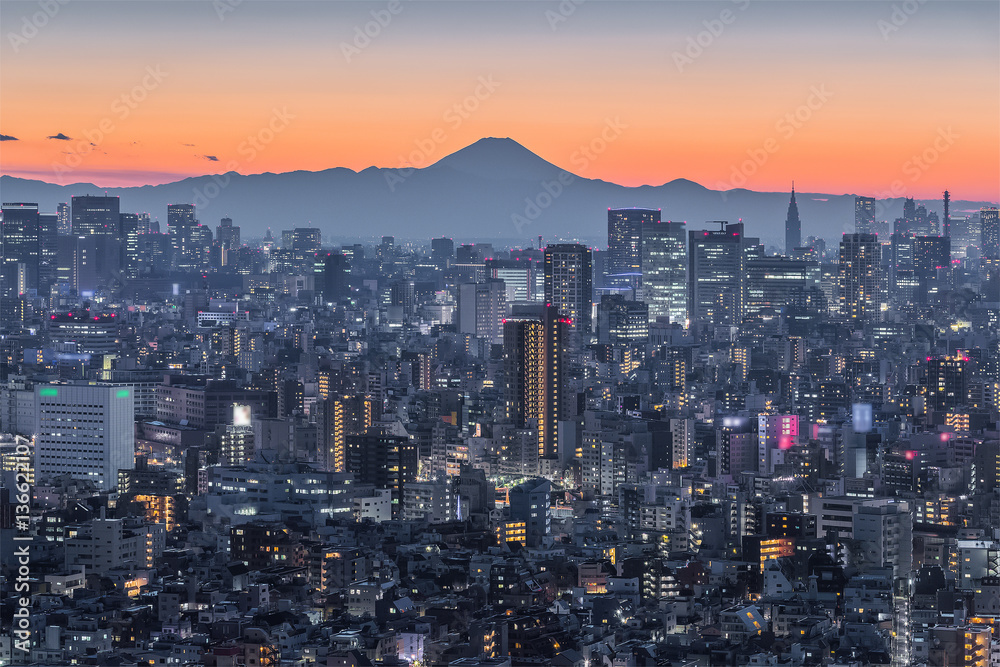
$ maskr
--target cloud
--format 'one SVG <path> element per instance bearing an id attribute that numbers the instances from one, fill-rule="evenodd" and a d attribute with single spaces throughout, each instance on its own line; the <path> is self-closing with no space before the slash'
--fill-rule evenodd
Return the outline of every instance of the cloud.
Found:
<path id="1" fill-rule="evenodd" d="M 196 144 L 188 143 L 182 143 L 181 145 L 189 147 L 194 147 L 195 145 Z"/>
<path id="2" fill-rule="evenodd" d="M 71 137 L 67 136 L 61 132 L 55 135 L 51 135 L 46 138 L 50 139 L 54 139 L 67 141 L 71 140 Z"/>
<path id="3" fill-rule="evenodd" d="M 211 155 L 204 155 L 201 157 L 203 157 L 211 161 L 217 162 L 218 160 L 217 156 Z"/>
<path id="4" fill-rule="evenodd" d="M 0 141 L 17 141 L 20 140 L 16 137 L 8 135 L 0 134 Z"/>

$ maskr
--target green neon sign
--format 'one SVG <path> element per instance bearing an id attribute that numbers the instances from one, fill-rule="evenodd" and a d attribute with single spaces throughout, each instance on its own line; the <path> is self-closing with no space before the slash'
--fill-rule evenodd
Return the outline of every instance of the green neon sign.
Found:
<path id="1" fill-rule="evenodd" d="M 39 396 L 44 397 L 53 397 L 58 396 L 58 389 L 53 387 L 39 388 Z"/>
<path id="2" fill-rule="evenodd" d="M 121 398 L 125 398 L 129 397 L 130 394 L 128 389 L 122 389 L 117 391 L 116 396 L 116 397 Z"/>

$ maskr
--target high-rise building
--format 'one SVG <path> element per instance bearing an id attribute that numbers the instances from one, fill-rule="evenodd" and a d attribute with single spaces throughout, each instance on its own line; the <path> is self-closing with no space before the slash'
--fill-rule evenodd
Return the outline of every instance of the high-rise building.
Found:
<path id="1" fill-rule="evenodd" d="M 135 443 L 133 388 L 103 385 L 38 385 L 36 389 L 36 411 L 35 474 L 41 478 L 58 475 L 68 475 L 74 479 L 89 480 L 102 490 L 113 490 L 118 484 L 118 470 L 133 468 Z"/>
<path id="2" fill-rule="evenodd" d="M 72 234 L 72 221 L 71 208 L 69 203 L 59 203 L 57 206 L 57 231 L 58 235 L 68 235 Z"/>
<path id="3" fill-rule="evenodd" d="M 557 308 L 561 316 L 569 320 L 569 329 L 586 334 L 592 330 L 592 257 L 590 249 L 580 244 L 551 244 L 546 247 L 544 257 L 545 285 L 545 302 Z"/>
<path id="4" fill-rule="evenodd" d="M 684 323 L 687 318 L 687 305 L 688 289 L 686 277 L 687 263 L 686 232 L 684 222 L 651 222 L 644 223 L 642 231 L 642 279 L 640 299 L 648 304 L 650 322 L 660 317 L 668 317 L 670 323 Z"/>
<path id="5" fill-rule="evenodd" d="M 544 296 L 544 290 L 536 290 L 536 276 L 535 263 L 529 259 L 506 260 L 498 259 L 490 259 L 485 262 L 486 277 L 490 279 L 502 280 L 506 286 L 508 303 L 516 301 L 540 301 Z"/>
<path id="6" fill-rule="evenodd" d="M 39 268 L 41 261 L 40 221 L 37 203 L 3 203 L 2 208 L 2 258 L 3 296 L 12 297 L 23 294 L 30 290 L 39 288 Z"/>
<path id="7" fill-rule="evenodd" d="M 81 236 L 93 235 L 116 236 L 120 222 L 120 201 L 118 196 L 98 196 L 84 195 L 72 197 L 72 233 Z"/>
<path id="8" fill-rule="evenodd" d="M 327 303 L 335 303 L 351 292 L 348 280 L 350 272 L 350 267 L 347 257 L 341 253 L 320 253 L 315 254 L 315 289 Z"/>
<path id="9" fill-rule="evenodd" d="M 211 242 L 211 232 L 209 228 L 201 226 L 196 217 L 196 212 L 194 204 L 170 204 L 168 208 L 168 232 L 170 236 L 173 255 L 173 264 L 177 270 L 190 272 L 203 270 L 208 260 L 208 247 Z"/>
<path id="10" fill-rule="evenodd" d="M 373 403 L 371 397 L 363 394 L 347 395 L 330 396 L 323 400 L 320 408 L 321 444 L 326 460 L 326 469 L 335 472 L 344 472 L 347 467 L 347 438 L 364 435 L 373 424 Z"/>
<path id="11" fill-rule="evenodd" d="M 1000 259 L 1000 214 L 997 207 L 983 207 L 980 211 L 981 239 L 981 247 L 983 257 L 994 259 Z"/>
<path id="12" fill-rule="evenodd" d="M 855 197 L 855 233 L 875 234 L 876 201 L 874 197 L 860 196 Z"/>
<path id="13" fill-rule="evenodd" d="M 689 230 L 688 304 L 689 320 L 707 325 L 737 326 L 741 323 L 745 308 L 745 266 L 746 258 L 743 224 L 722 222 L 722 229 L 717 231 Z"/>
<path id="14" fill-rule="evenodd" d="M 608 209 L 608 235 L 607 286 L 614 287 L 638 289 L 641 283 L 642 269 L 642 235 L 644 223 L 660 223 L 661 215 L 659 210 L 636 208 Z"/>
<path id="15" fill-rule="evenodd" d="M 967 370 L 968 359 L 959 350 L 952 356 L 927 358 L 927 409 L 942 412 L 965 404 L 968 390 L 968 375 Z"/>
<path id="16" fill-rule="evenodd" d="M 405 485 L 416 478 L 418 466 L 418 446 L 407 435 L 394 433 L 391 429 L 379 427 L 371 427 L 363 435 L 347 436 L 346 471 L 354 474 L 356 480 L 362 484 L 371 484 L 380 489 L 391 489 L 393 516 L 398 518 L 401 514 Z"/>
<path id="17" fill-rule="evenodd" d="M 597 331 L 599 343 L 608 343 L 612 344 L 647 341 L 649 333 L 649 326 L 648 305 L 641 301 L 627 300 L 622 293 L 603 295 L 598 306 L 598 316 Z"/>
<path id="18" fill-rule="evenodd" d="M 943 209 L 942 232 L 942 236 L 950 237 L 950 192 L 946 190 L 943 194 Z"/>
<path id="19" fill-rule="evenodd" d="M 509 319 L 504 323 L 503 330 L 506 417 L 518 428 L 532 428 L 537 430 L 538 457 L 550 459 L 557 457 L 558 421 L 563 418 L 564 370 L 564 351 L 568 322 L 554 305 L 538 307 L 538 317 L 521 317 Z"/>
<path id="20" fill-rule="evenodd" d="M 443 238 L 435 238 L 431 240 L 431 257 L 434 263 L 441 268 L 445 268 L 450 260 L 454 257 L 454 239 L 442 237 Z"/>
<path id="21" fill-rule="evenodd" d="M 881 317 L 882 296 L 881 291 L 881 248 L 874 234 L 855 233 L 843 235 L 840 247 L 839 274 L 839 294 L 841 315 L 853 321 L 879 321 Z"/>
<path id="22" fill-rule="evenodd" d="M 822 310 L 821 269 L 819 262 L 778 256 L 752 258 L 746 264 L 745 292 L 746 296 L 746 312 L 750 315 L 768 307 L 779 310 L 787 306 L 801 306 L 816 310 Z"/>
<path id="23" fill-rule="evenodd" d="M 241 243 L 240 233 L 241 229 L 239 226 L 234 226 L 231 218 L 226 217 L 221 219 L 220 223 L 216 228 L 216 240 L 227 250 L 232 251 L 236 250 L 240 247 Z"/>
<path id="24" fill-rule="evenodd" d="M 795 197 L 794 185 L 793 183 L 785 224 L 785 255 L 792 256 L 796 247 L 801 247 L 801 222 Z"/>
<path id="25" fill-rule="evenodd" d="M 490 280 L 483 283 L 467 283 L 459 286 L 458 314 L 459 322 L 459 332 L 473 335 L 493 343 L 501 343 L 503 339 L 503 322 L 507 311 L 506 288 L 503 280 Z"/>

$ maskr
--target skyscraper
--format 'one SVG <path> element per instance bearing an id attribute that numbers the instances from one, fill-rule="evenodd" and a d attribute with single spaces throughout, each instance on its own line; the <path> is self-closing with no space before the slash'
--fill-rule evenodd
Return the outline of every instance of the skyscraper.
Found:
<path id="1" fill-rule="evenodd" d="M 550 459 L 557 457 L 558 421 L 563 418 L 564 369 L 563 356 L 568 321 L 562 317 L 554 305 L 538 307 L 538 317 L 519 317 L 505 321 L 503 331 L 506 417 L 518 428 L 533 428 L 537 430 L 538 457 Z"/>
<path id="2" fill-rule="evenodd" d="M 120 222 L 120 201 L 118 196 L 98 196 L 85 195 L 72 197 L 72 234 L 83 236 L 92 235 L 116 236 Z"/>
<path id="3" fill-rule="evenodd" d="M 874 197 L 859 196 L 855 198 L 855 233 L 875 234 L 875 221 L 876 201 Z"/>
<path id="4" fill-rule="evenodd" d="M 241 228 L 232 224 L 232 219 L 227 217 L 221 219 L 220 224 L 216 228 L 216 239 L 226 250 L 230 251 L 237 250 L 241 244 L 241 240 L 240 236 Z"/>
<path id="5" fill-rule="evenodd" d="M 794 186 L 793 182 L 788 208 L 785 225 L 785 255 L 792 256 L 795 248 L 801 246 L 801 223 L 795 197 Z"/>
<path id="6" fill-rule="evenodd" d="M 668 317 L 670 323 L 684 323 L 687 317 L 687 282 L 686 277 L 687 259 L 685 222 L 645 222 L 642 231 L 642 275 L 641 300 L 649 304 L 649 321 L 655 321 L 659 317 Z"/>
<path id="7" fill-rule="evenodd" d="M 37 289 L 39 285 L 39 267 L 41 259 L 40 225 L 38 207 L 37 203 L 15 203 L 2 204 L 3 219 L 2 224 L 2 264 L 4 296 L 17 296 L 31 289 Z"/>
<path id="8" fill-rule="evenodd" d="M 879 321 L 881 316 L 881 248 L 874 234 L 843 234 L 840 246 L 839 275 L 840 309 L 842 315 L 853 321 Z"/>
<path id="9" fill-rule="evenodd" d="M 1000 259 L 1000 219 L 997 207 L 984 207 L 980 209 L 981 232 L 981 241 L 982 255 L 987 258 L 994 259 Z"/>
<path id="10" fill-rule="evenodd" d="M 743 223 L 720 222 L 722 229 L 717 231 L 689 230 L 688 306 L 689 320 L 707 325 L 737 326 L 741 323 L 745 307 L 745 261 Z"/>
<path id="11" fill-rule="evenodd" d="M 950 237 L 950 192 L 946 190 L 943 194 L 943 222 L 942 235 L 946 237 Z"/>
<path id="12" fill-rule="evenodd" d="M 493 343 L 501 343 L 503 339 L 503 322 L 507 309 L 506 288 L 503 280 L 489 280 L 483 283 L 467 283 L 459 286 L 458 319 L 460 333 L 472 334 Z"/>
<path id="13" fill-rule="evenodd" d="M 59 203 L 57 206 L 57 233 L 60 235 L 70 235 L 72 232 L 72 221 L 71 208 L 69 203 Z"/>
<path id="14" fill-rule="evenodd" d="M 210 242 L 211 233 L 207 227 L 202 228 L 196 218 L 195 206 L 191 204 L 170 204 L 168 208 L 168 231 L 174 256 L 173 261 L 175 268 L 182 271 L 197 271 L 202 269 L 207 262 L 207 247 Z"/>
<path id="15" fill-rule="evenodd" d="M 551 244 L 546 247 L 544 255 L 544 267 L 545 302 L 557 308 L 561 316 L 568 319 L 571 330 L 583 333 L 591 333 L 592 321 L 592 257 L 590 249 L 580 244 Z"/>
<path id="16" fill-rule="evenodd" d="M 638 289 L 641 281 L 642 239 L 643 223 L 660 222 L 661 215 L 659 210 L 636 208 L 608 209 L 608 241 L 607 286 Z"/>

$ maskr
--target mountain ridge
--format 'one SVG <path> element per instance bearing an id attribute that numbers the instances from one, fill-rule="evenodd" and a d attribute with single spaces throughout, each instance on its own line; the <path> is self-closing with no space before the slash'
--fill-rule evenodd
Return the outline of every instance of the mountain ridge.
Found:
<path id="1" fill-rule="evenodd" d="M 107 192 L 122 197 L 122 212 L 147 212 L 165 224 L 167 203 L 195 203 L 200 221 L 214 226 L 221 217 L 232 217 L 248 238 L 263 235 L 265 228 L 281 229 L 312 224 L 321 227 L 325 239 L 345 239 L 384 235 L 426 239 L 441 235 L 472 239 L 532 239 L 536 236 L 597 239 L 605 237 L 607 207 L 637 206 L 661 209 L 663 220 L 685 220 L 693 230 L 710 220 L 745 220 L 748 234 L 781 247 L 789 192 L 762 192 L 741 188 L 719 192 L 687 178 L 677 178 L 660 185 L 625 186 L 604 180 L 583 178 L 544 159 L 510 137 L 485 137 L 424 167 L 403 170 L 373 166 L 358 171 L 345 167 L 242 175 L 233 171 L 185 178 L 165 184 L 107 188 L 84 182 L 62 185 L 5 175 L 0 176 L 0 197 L 5 201 L 37 201 L 46 212 L 75 195 Z M 854 229 L 854 194 L 812 193 L 797 191 L 804 236 L 814 235 L 833 240 Z M 901 216 L 902 197 L 881 201 L 881 220 Z M 976 209 L 990 202 L 953 200 L 951 210 Z M 941 201 L 917 200 L 941 215 Z"/>

